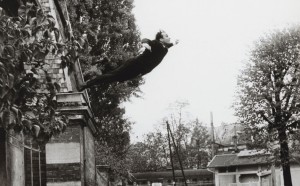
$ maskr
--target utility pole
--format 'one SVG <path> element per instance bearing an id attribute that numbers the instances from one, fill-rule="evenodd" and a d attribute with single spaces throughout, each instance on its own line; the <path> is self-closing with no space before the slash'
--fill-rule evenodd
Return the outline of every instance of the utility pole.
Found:
<path id="1" fill-rule="evenodd" d="M 212 152 L 212 159 L 214 157 L 215 153 L 214 147 L 215 143 L 214 131 L 213 118 L 213 114 L 211 111 L 210 115 L 211 119 L 211 124 L 212 138 L 212 146 L 211 144 Z M 215 174 L 213 174 L 213 180 L 215 180 Z"/>
<path id="2" fill-rule="evenodd" d="M 234 123 L 234 134 L 233 138 L 234 142 L 234 150 L 236 154 L 238 151 L 237 145 L 238 143 L 237 138 L 237 134 L 236 123 Z"/>
<path id="3" fill-rule="evenodd" d="M 170 130 L 168 122 L 167 123 L 167 127 L 168 137 L 168 141 L 170 156 L 170 160 L 172 168 L 173 182 L 174 184 L 172 185 L 176 186 L 176 182 L 175 175 L 174 167 L 173 163 L 172 152 L 170 138 Z"/>
<path id="4" fill-rule="evenodd" d="M 173 145 L 177 155 L 178 159 L 181 169 L 182 175 L 184 180 L 185 186 L 188 186 L 186 180 L 186 179 L 183 168 L 180 156 L 178 150 L 178 148 L 176 144 L 172 133 L 170 129 L 168 121 L 166 121 L 168 130 L 168 135 L 169 133 L 173 142 Z"/>
<path id="5" fill-rule="evenodd" d="M 211 124 L 211 128 L 212 142 L 211 146 L 212 152 L 212 157 L 213 159 L 215 153 L 214 146 L 215 142 L 214 131 L 213 118 L 213 114 L 214 113 L 210 112 Z"/>

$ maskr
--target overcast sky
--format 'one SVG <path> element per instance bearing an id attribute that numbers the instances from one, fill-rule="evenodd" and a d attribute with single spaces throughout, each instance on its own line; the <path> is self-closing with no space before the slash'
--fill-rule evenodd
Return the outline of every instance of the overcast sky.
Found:
<path id="1" fill-rule="evenodd" d="M 236 87 L 236 79 L 243 64 L 248 58 L 248 54 L 254 42 L 261 36 L 275 29 L 292 26 L 300 23 L 300 0 L 134 0 L 134 12 L 137 24 L 143 38 L 153 39 L 159 29 L 165 30 L 171 38 L 179 39 L 179 44 L 171 48 L 161 64 L 150 73 L 145 76 L 145 84 L 140 87 L 143 93 L 143 98 L 133 98 L 131 102 L 125 104 L 126 110 L 126 116 L 136 123 L 133 127 L 132 136 L 132 141 L 138 141 L 142 139 L 143 134 L 154 130 L 154 126 L 158 123 L 169 113 L 168 106 L 178 100 L 187 100 L 191 105 L 186 109 L 190 114 L 190 118 L 197 118 L 205 124 L 210 125 L 210 112 L 213 112 L 214 125 L 219 125 L 223 122 L 228 123 L 234 123 L 236 119 L 231 108 L 234 98 Z"/>

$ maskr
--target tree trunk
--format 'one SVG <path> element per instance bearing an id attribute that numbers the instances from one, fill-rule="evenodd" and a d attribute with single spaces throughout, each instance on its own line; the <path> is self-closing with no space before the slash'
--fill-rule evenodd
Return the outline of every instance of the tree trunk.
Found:
<path id="1" fill-rule="evenodd" d="M 283 171 L 284 186 L 292 186 L 292 182 L 290 168 L 289 153 L 289 149 L 287 139 L 286 131 L 283 129 L 278 129 L 279 136 L 280 148 L 280 156 L 281 164 Z"/>

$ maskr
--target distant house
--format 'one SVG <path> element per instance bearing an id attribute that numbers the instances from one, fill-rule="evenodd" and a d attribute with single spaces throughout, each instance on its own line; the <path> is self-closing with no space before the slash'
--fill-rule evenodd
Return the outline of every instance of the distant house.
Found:
<path id="1" fill-rule="evenodd" d="M 242 144 L 248 141 L 247 140 L 244 135 L 241 135 L 241 131 L 245 130 L 244 129 L 244 126 L 241 124 L 235 123 L 225 124 L 227 123 L 223 123 L 219 126 L 214 127 L 214 135 L 215 139 L 214 140 L 217 144 L 222 145 L 228 146 L 229 145 L 234 145 L 235 142 L 234 137 L 237 136 L 236 140 L 237 144 Z"/>
<path id="2" fill-rule="evenodd" d="M 278 167 L 273 167 L 271 163 L 271 158 L 270 154 L 265 153 L 261 151 L 245 150 L 239 153 L 233 154 L 228 154 L 216 155 L 208 165 L 208 170 L 215 172 L 215 185 L 218 186 L 283 186 L 283 181 L 282 170 Z M 297 186 L 300 185 L 300 165 L 298 164 L 291 163 L 291 170 L 293 185 Z"/>

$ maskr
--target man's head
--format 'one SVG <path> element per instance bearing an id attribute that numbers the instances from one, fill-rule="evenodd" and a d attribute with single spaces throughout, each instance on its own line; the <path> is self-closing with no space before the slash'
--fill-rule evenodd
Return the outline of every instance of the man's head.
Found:
<path id="1" fill-rule="evenodd" d="M 158 41 L 162 42 L 164 44 L 170 44 L 171 42 L 171 41 L 168 35 L 165 31 L 160 30 L 156 35 L 155 39 Z"/>

